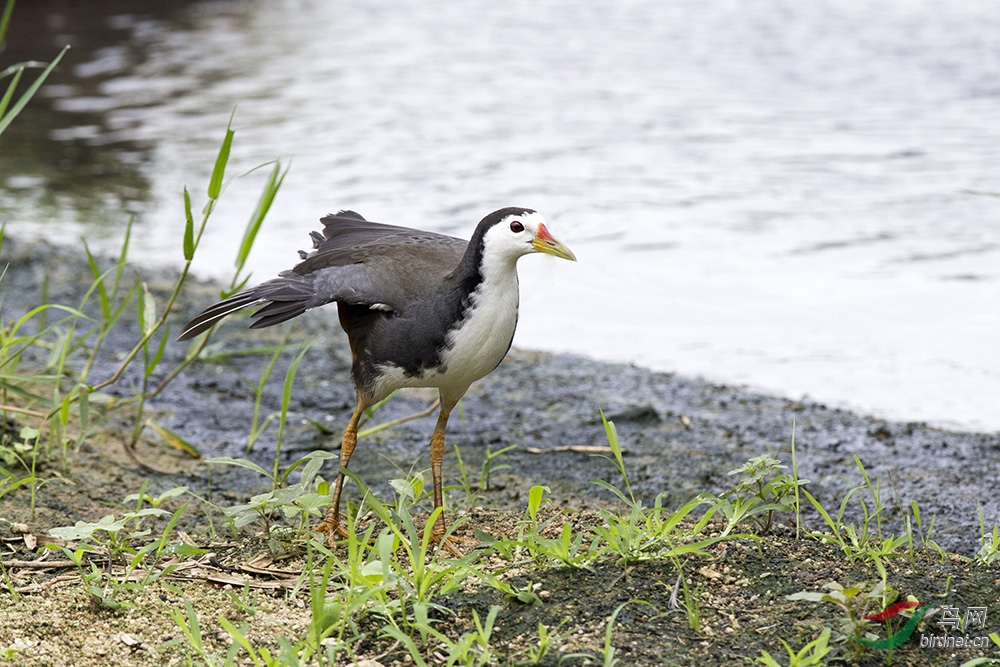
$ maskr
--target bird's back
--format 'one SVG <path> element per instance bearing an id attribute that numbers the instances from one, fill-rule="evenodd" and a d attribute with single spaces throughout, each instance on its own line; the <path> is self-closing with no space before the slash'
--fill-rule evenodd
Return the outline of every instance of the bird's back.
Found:
<path id="1" fill-rule="evenodd" d="M 446 277 L 455 270 L 464 255 L 468 242 L 454 237 L 421 230 L 367 221 L 353 211 L 342 211 L 320 219 L 324 226 L 322 234 L 313 232 L 314 250 L 310 253 L 302 253 L 303 261 L 282 275 L 286 277 L 314 275 L 320 283 L 331 280 L 339 284 L 338 276 L 350 276 L 345 295 L 332 293 L 343 291 L 342 287 L 328 287 L 334 300 L 365 306 L 384 304 L 386 310 L 401 310 L 405 305 L 430 295 L 440 288 Z"/>

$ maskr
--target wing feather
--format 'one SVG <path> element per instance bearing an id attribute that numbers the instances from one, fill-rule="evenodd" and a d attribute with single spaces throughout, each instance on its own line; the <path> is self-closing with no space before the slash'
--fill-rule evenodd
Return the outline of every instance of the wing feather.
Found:
<path id="1" fill-rule="evenodd" d="M 279 277 L 238 293 L 206 309 L 187 324 L 177 340 L 188 340 L 206 331 L 223 318 L 246 307 L 261 303 L 266 304 L 254 313 L 251 328 L 268 327 L 295 317 L 311 309 L 334 301 L 374 309 L 387 315 L 404 309 L 411 303 L 433 294 L 460 262 L 468 242 L 450 236 L 367 221 L 350 210 L 323 217 L 323 235 L 312 232 L 314 252 L 302 253 L 303 261 Z"/>

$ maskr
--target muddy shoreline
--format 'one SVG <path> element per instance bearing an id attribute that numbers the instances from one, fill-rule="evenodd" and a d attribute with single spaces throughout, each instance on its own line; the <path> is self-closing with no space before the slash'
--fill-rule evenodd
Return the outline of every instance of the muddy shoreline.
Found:
<path id="1" fill-rule="evenodd" d="M 832 513 L 850 488 L 863 480 L 852 457 L 859 456 L 871 478 L 881 484 L 885 521 L 898 521 L 899 509 L 916 501 L 924 518 L 937 517 L 931 537 L 946 549 L 970 556 L 979 548 L 979 507 L 989 528 L 1000 520 L 1000 500 L 994 490 L 1000 474 L 1000 434 L 952 432 L 919 423 L 890 422 L 808 401 L 796 401 L 672 374 L 570 356 L 514 350 L 497 370 L 472 388 L 450 423 L 445 464 L 446 481 L 453 484 L 461 474 L 453 447 L 457 445 L 469 474 L 477 478 L 487 452 L 518 445 L 494 461 L 500 467 L 486 496 L 499 509 L 523 508 L 528 487 L 546 484 L 559 505 L 586 509 L 610 498 L 590 481 L 599 478 L 618 483 L 613 466 L 606 459 L 570 448 L 606 444 L 600 409 L 618 425 L 633 490 L 647 501 L 664 492 L 666 506 L 677 506 L 698 493 L 731 488 L 734 479 L 725 473 L 752 457 L 771 452 L 789 466 L 793 427 L 799 476 L 812 481 L 808 488 Z M 273 462 L 274 424 L 247 454 L 244 450 L 253 409 L 254 388 L 268 355 L 229 355 L 224 363 L 195 362 L 148 405 L 162 422 L 196 446 L 203 456 L 247 457 L 268 468 Z M 300 342 L 315 338 L 297 373 L 281 459 L 287 464 L 316 449 L 334 449 L 353 405 L 346 338 L 337 325 L 335 309 L 325 308 L 295 320 L 291 329 L 289 350 L 278 362 L 265 389 L 261 415 L 278 412 L 285 371 Z M 48 301 L 76 306 L 93 279 L 81 249 L 22 243 L 6 238 L 0 261 L 9 266 L 0 286 L 5 323 L 40 304 L 47 275 Z M 426 448 L 434 422 L 432 415 L 388 429 L 361 441 L 350 466 L 376 491 L 389 491 L 388 479 L 429 466 Z M 181 484 L 244 497 L 262 487 L 262 481 L 243 470 L 206 470 L 205 464 L 188 460 L 148 432 L 137 455 L 173 472 L 148 475 L 151 491 Z M 223 326 L 211 343 L 215 350 L 235 353 L 282 341 L 286 329 L 249 331 L 245 319 L 237 318 Z M 139 337 L 135 316 L 106 342 L 94 379 L 101 379 L 118 367 L 117 357 Z M 217 297 L 218 286 L 188 282 L 175 310 L 172 330 Z M 425 410 L 434 393 L 416 389 L 397 396 L 376 415 L 373 424 Z M 161 303 L 175 273 L 144 267 L 137 270 Z M 169 343 L 161 367 L 168 370 L 182 359 L 188 344 Z M 140 379 L 133 368 L 110 391 L 124 393 Z"/>

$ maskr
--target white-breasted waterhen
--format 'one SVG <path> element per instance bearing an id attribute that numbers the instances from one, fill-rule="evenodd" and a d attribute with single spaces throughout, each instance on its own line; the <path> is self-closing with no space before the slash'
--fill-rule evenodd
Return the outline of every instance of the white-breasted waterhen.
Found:
<path id="1" fill-rule="evenodd" d="M 450 413 L 472 383 L 494 370 L 509 350 L 517 323 L 519 294 L 516 261 L 525 254 L 540 252 L 575 261 L 573 253 L 549 233 L 540 214 L 530 209 L 513 207 L 497 210 L 482 219 L 469 242 L 436 233 L 370 222 L 351 210 L 323 217 L 324 233 L 312 232 L 313 252 L 300 251 L 301 263 L 276 278 L 238 293 L 206 309 L 186 325 L 178 340 L 187 340 L 210 329 L 217 321 L 249 305 L 266 304 L 254 313 L 251 329 L 271 326 L 328 303 L 336 302 L 341 326 L 348 336 L 353 359 L 352 376 L 356 391 L 356 406 L 341 440 L 340 469 L 346 469 L 356 445 L 358 424 L 364 411 L 403 387 L 431 387 L 439 389 L 440 411 L 430 445 L 435 507 L 442 507 L 442 461 L 446 426 Z M 331 504 L 317 530 L 327 531 L 330 539 L 346 533 L 340 523 L 339 504 L 345 475 L 339 472 Z M 432 539 L 439 542 L 446 532 L 442 513 L 432 529 Z"/>

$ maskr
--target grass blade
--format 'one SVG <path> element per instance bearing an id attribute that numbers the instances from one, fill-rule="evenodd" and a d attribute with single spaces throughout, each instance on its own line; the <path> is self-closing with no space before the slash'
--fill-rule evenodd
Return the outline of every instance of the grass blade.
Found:
<path id="1" fill-rule="evenodd" d="M 235 107 L 228 122 L 225 137 L 221 146 L 212 172 L 208 189 L 208 195 L 211 200 L 215 200 L 219 198 L 221 192 L 225 169 L 229 159 L 234 133 L 232 129 L 232 123 L 235 112 Z"/>
<path id="2" fill-rule="evenodd" d="M 154 420 L 151 419 L 147 421 L 147 426 L 167 442 L 170 446 L 183 451 L 193 458 L 200 459 L 202 455 L 190 443 L 174 431 Z"/>
<path id="3" fill-rule="evenodd" d="M 183 241 L 183 250 L 185 261 L 191 261 L 194 256 L 195 247 L 194 236 L 194 221 L 190 194 L 186 186 L 183 189 L 183 194 L 185 217 L 185 227 Z"/>
<path id="4" fill-rule="evenodd" d="M 21 112 L 40 87 L 44 81 L 55 68 L 70 47 L 67 45 L 59 54 L 45 69 L 3 117 L 0 117 L 0 134 L 6 129 L 17 115 Z"/>
<path id="5" fill-rule="evenodd" d="M 149 336 L 153 331 L 156 324 L 156 316 L 155 299 L 149 290 L 147 285 L 144 281 L 142 284 L 142 290 L 138 292 L 139 310 L 139 317 L 141 329 L 144 336 Z"/>
<path id="6" fill-rule="evenodd" d="M 249 469 L 260 474 L 260 475 L 269 479 L 271 478 L 271 473 L 251 461 L 244 459 L 235 459 L 231 457 L 216 457 L 206 460 L 206 463 L 213 464 L 226 464 Z"/>
<path id="7" fill-rule="evenodd" d="M 91 252 L 88 245 L 85 240 L 83 245 L 92 274 L 95 280 L 95 284 L 98 290 L 100 302 L 102 317 L 106 322 L 109 319 L 110 311 L 109 297 L 103 280 L 104 276 L 101 272 L 96 260 L 94 256 Z"/>
<path id="8" fill-rule="evenodd" d="M 0 117 L 3 117 L 16 89 L 22 75 L 24 69 L 17 69 L 14 73 L 11 81 L 2 99 L 0 99 Z"/>
<path id="9" fill-rule="evenodd" d="M 257 234 L 284 180 L 288 172 L 287 167 L 282 173 L 280 162 L 276 162 L 247 225 L 238 253 L 236 261 L 237 274 L 241 271 L 252 248 Z"/>
<path id="10" fill-rule="evenodd" d="M 15 4 L 15 0 L 8 0 L 5 6 L 2 16 L 0 19 L 0 43 L 6 34 L 9 24 L 12 12 Z"/>

